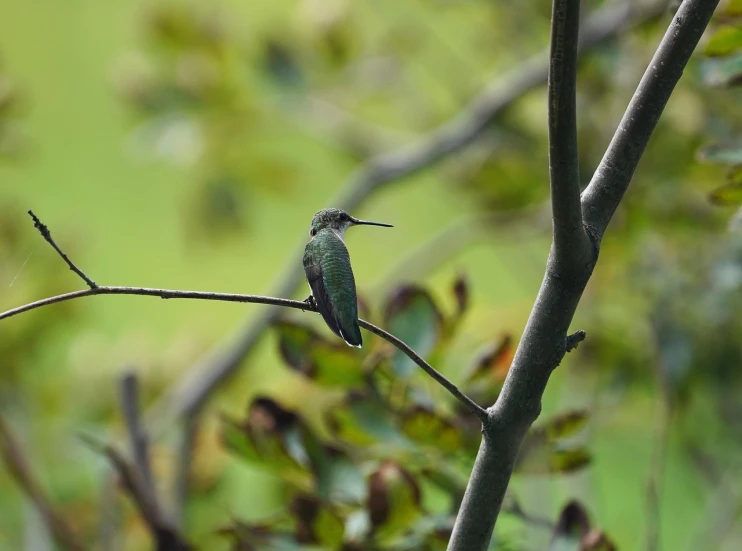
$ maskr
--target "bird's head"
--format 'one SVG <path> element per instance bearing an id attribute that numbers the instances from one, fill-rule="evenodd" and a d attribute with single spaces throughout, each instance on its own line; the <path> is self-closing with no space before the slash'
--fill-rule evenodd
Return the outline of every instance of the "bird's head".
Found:
<path id="1" fill-rule="evenodd" d="M 386 227 L 394 227 L 389 224 L 360 220 L 337 208 L 327 208 L 316 213 L 313 218 L 310 227 L 310 236 L 313 237 L 320 231 L 324 229 L 330 229 L 343 236 L 348 227 L 355 225 L 370 225 Z"/>

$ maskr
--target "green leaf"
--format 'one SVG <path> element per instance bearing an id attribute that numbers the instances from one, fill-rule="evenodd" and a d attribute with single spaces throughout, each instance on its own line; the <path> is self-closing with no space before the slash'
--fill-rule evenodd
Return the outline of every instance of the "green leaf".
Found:
<path id="1" fill-rule="evenodd" d="M 279 530 L 273 526 L 265 524 L 249 523 L 237 521 L 230 526 L 218 530 L 217 534 L 233 541 L 233 549 L 241 551 L 313 551 L 317 548 L 304 546 L 296 542 L 293 534 L 287 534 L 285 530 Z"/>
<path id="2" fill-rule="evenodd" d="M 242 421 L 236 421 L 225 416 L 222 417 L 222 441 L 227 449 L 242 459 L 267 470 L 282 473 L 293 482 L 302 487 L 309 485 L 308 471 L 311 466 L 311 459 L 308 450 L 317 449 L 321 446 L 317 438 L 300 417 L 293 412 L 283 408 L 270 398 L 258 397 L 251 403 L 247 418 Z"/>
<path id="3" fill-rule="evenodd" d="M 396 424 L 394 416 L 379 400 L 369 394 L 356 392 L 350 394 L 342 405 L 331 410 L 328 414 L 328 423 L 333 434 L 338 438 L 348 443 L 358 446 L 368 446 L 382 442 L 386 445 L 407 445 L 408 443 L 399 431 Z"/>
<path id="4" fill-rule="evenodd" d="M 728 0 L 719 15 L 730 17 L 742 16 L 742 0 Z"/>
<path id="5" fill-rule="evenodd" d="M 436 412 L 422 406 L 418 406 L 404 415 L 402 422 L 402 431 L 415 442 L 433 446 L 445 452 L 455 452 L 461 448 L 462 442 L 460 431 L 453 423 Z"/>
<path id="6" fill-rule="evenodd" d="M 556 449 L 552 446 L 542 445 L 537 447 L 531 446 L 526 453 L 521 452 L 515 467 L 515 471 L 521 474 L 533 475 L 566 474 L 579 470 L 590 464 L 591 456 L 588 450 L 580 447 L 572 449 Z"/>
<path id="7" fill-rule="evenodd" d="M 326 502 L 335 503 L 359 503 L 365 498 L 365 480 L 359 469 L 340 449 L 330 446 L 319 445 L 317 441 L 317 445 L 308 445 L 307 449 L 315 479 L 315 490 L 318 497 Z"/>
<path id="8" fill-rule="evenodd" d="M 709 193 L 709 199 L 713 204 L 721 206 L 735 206 L 742 205 L 742 182 L 731 182 L 717 188 Z"/>
<path id="9" fill-rule="evenodd" d="M 570 473 L 581 469 L 587 466 L 591 461 L 591 454 L 586 448 L 576 448 L 575 449 L 557 450 L 553 451 L 550 456 L 550 460 L 548 473 Z"/>
<path id="10" fill-rule="evenodd" d="M 705 55 L 712 57 L 725 56 L 735 53 L 742 48 L 742 28 L 730 25 L 726 25 L 719 28 L 710 38 L 704 50 Z"/>
<path id="11" fill-rule="evenodd" d="M 710 86 L 732 86 L 742 83 L 742 52 L 734 55 L 720 58 L 711 58 L 703 60 L 701 64 L 701 70 L 703 81 Z"/>
<path id="12" fill-rule="evenodd" d="M 369 480 L 368 501 L 368 509 L 375 536 L 382 541 L 387 540 L 408 530 L 410 526 L 420 513 L 420 490 L 412 475 L 395 462 L 385 461 L 371 476 Z"/>
<path id="13" fill-rule="evenodd" d="M 588 418 L 588 412 L 584 410 L 572 410 L 550 418 L 544 423 L 530 430 L 522 446 L 516 466 L 516 470 L 521 473 L 531 474 L 567 473 L 583 468 L 588 465 L 591 459 L 591 455 L 585 448 L 578 445 L 570 445 L 562 440 L 572 436 L 584 427 Z"/>
<path id="14" fill-rule="evenodd" d="M 483 381 L 490 384 L 495 380 L 500 381 L 504 380 L 509 368 L 513 355 L 513 338 L 511 334 L 504 334 L 498 341 L 490 343 L 477 355 L 465 379 L 467 384 L 476 384 Z"/>
<path id="15" fill-rule="evenodd" d="M 547 439 L 553 441 L 571 436 L 581 430 L 586 424 L 589 418 L 589 414 L 588 410 L 580 409 L 582 410 L 573 410 L 551 417 L 545 424 L 540 427 L 545 433 Z"/>
<path id="16" fill-rule="evenodd" d="M 429 293 L 424 289 L 411 285 L 399 287 L 387 299 L 384 311 L 384 318 L 386 329 L 406 343 L 421 356 L 425 357 L 431 353 L 440 339 L 442 332 L 442 316 Z M 397 350 L 392 357 L 392 369 L 397 376 L 404 377 L 409 377 L 417 368 L 416 364 L 401 351 Z"/>
<path id="17" fill-rule="evenodd" d="M 701 161 L 712 163 L 738 165 L 742 164 L 742 146 L 737 147 L 733 146 L 728 146 L 720 144 L 711 144 L 700 150 L 699 157 Z"/>
<path id="18" fill-rule="evenodd" d="M 258 463 L 262 461 L 261 457 L 249 433 L 246 428 L 235 421 L 223 415 L 221 419 L 221 439 L 223 444 L 227 450 L 244 460 L 251 463 Z"/>
<path id="19" fill-rule="evenodd" d="M 581 551 L 583 538 L 587 535 L 590 526 L 588 516 L 582 505 L 575 501 L 571 501 L 564 508 L 554 529 L 547 551 Z"/>
<path id="20" fill-rule="evenodd" d="M 342 542 L 344 533 L 344 524 L 341 518 L 329 507 L 312 495 L 299 495 L 294 498 L 289 508 L 296 518 L 296 541 L 300 543 L 313 544 L 321 544 L 323 548 L 334 549 Z"/>
<path id="21" fill-rule="evenodd" d="M 362 384 L 364 380 L 362 366 L 363 357 L 355 351 L 340 342 L 330 342 L 308 327 L 290 322 L 283 321 L 274 324 L 279 337 L 279 350 L 282 357 L 291 368 L 325 386 L 340 386 L 345 388 Z"/>

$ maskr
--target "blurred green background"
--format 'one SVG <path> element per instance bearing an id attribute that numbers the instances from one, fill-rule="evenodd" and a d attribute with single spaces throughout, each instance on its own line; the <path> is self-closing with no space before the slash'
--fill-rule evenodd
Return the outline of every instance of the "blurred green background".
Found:
<path id="1" fill-rule="evenodd" d="M 331 203 L 355 169 L 374 156 L 416 141 L 460 112 L 484 86 L 518 67 L 548 44 L 550 3 L 542 0 L 516 4 L 481 0 L 275 0 L 271 2 L 43 2 L 32 5 L 4 0 L 0 15 L 0 310 L 82 286 L 34 229 L 25 212 L 33 208 L 68 254 L 99 284 L 267 294 L 305 236 L 313 213 Z M 620 549 L 737 549 L 742 544 L 740 467 L 742 330 L 742 236 L 733 218 L 739 203 L 742 113 L 740 100 L 739 5 L 729 1 L 675 92 L 604 243 L 599 263 L 572 327 L 587 329 L 588 339 L 556 370 L 545 395 L 543 417 L 588 407 L 589 419 L 579 437 L 591 461 L 572 470 L 517 474 L 511 486 L 523 510 L 554 521 L 567 500 L 577 499 Z M 347 234 L 358 287 L 376 322 L 398 284 L 414 283 L 428 290 L 442 312 L 456 309 L 450 286 L 460 273 L 468 278 L 469 306 L 453 334 L 436 344 L 435 366 L 460 383 L 482 350 L 511 334 L 517 342 L 541 281 L 549 244 L 545 90 L 541 86 L 518 100 L 468 148 L 410 177 L 392 181 L 373 194 L 354 215 L 395 225 L 394 230 L 356 229 Z M 192 364 L 240 331 L 262 306 L 125 297 L 96 297 L 49 307 L 0 322 L 0 413 L 11 423 L 50 498 L 91 548 L 140 549 L 148 545 L 145 527 L 127 504 L 117 525 L 116 547 L 103 547 L 99 536 L 108 464 L 78 440 L 79 430 L 122 442 L 124 435 L 117 390 L 120 374 L 132 368 L 140 378 L 146 407 L 179 381 Z M 237 520 L 261 520 L 281 509 L 290 495 L 280 477 L 238 457 L 220 444 L 220 411 L 239 419 L 253 396 L 269 395 L 318 424 L 333 393 L 293 371 L 277 351 L 277 331 L 267 330 L 256 350 L 208 403 L 199 426 L 184 532 L 201 549 L 226 549 L 229 541 L 215 532 Z M 582 60 L 578 92 L 582 178 L 587 183 L 669 21 L 667 11 L 592 49 Z M 0 470 L 0 549 L 42 549 L 39 519 L 6 471 Z M 495 545 L 511 549 L 545 549 L 551 531 L 504 513 Z M 174 426 L 151 450 L 162 499 L 169 504 L 178 434 Z M 287 317 L 332 338 L 315 315 L 287 312 Z M 420 373 L 413 373 L 405 383 L 447 402 Z M 424 510 L 435 510 L 442 498 L 423 487 Z M 584 13 L 604 7 L 588 0 Z M 463 475 L 471 462 L 456 464 Z"/>

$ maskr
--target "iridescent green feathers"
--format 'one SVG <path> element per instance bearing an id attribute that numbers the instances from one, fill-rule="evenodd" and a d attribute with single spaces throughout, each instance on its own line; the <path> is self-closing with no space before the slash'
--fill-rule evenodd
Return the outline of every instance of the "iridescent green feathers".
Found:
<path id="1" fill-rule="evenodd" d="M 357 299 L 354 278 L 347 249 L 343 241 L 333 230 L 324 229 L 319 231 L 307 245 L 304 256 L 305 273 L 318 309 L 330 329 L 352 346 L 360 347 L 363 342 L 358 324 Z"/>
<path id="2" fill-rule="evenodd" d="M 349 346 L 362 347 L 362 339 L 358 319 L 358 312 L 355 282 L 348 251 L 343 240 L 346 229 L 352 225 L 374 225 L 390 227 L 390 225 L 359 220 L 338 209 L 330 209 L 319 211 L 313 218 L 310 229 L 311 240 L 306 246 L 303 261 L 306 276 L 312 292 L 317 308 L 330 329 L 344 340 Z"/>

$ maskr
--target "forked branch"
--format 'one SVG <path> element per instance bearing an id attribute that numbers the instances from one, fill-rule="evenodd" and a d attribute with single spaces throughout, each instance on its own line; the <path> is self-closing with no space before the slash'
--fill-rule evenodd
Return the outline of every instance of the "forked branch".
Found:
<path id="1" fill-rule="evenodd" d="M 448 551 L 483 551 L 487 549 L 522 442 L 530 426 L 540 413 L 542 397 L 551 373 L 559 364 L 565 353 L 585 337 L 579 332 L 567 338 L 567 331 L 594 267 L 601 238 L 629 183 L 658 119 L 716 7 L 719 0 L 685 0 L 679 8 L 637 90 L 591 183 L 582 195 L 582 216 L 592 244 L 592 256 L 584 265 L 561 262 L 556 253 L 550 256 L 543 282 L 497 403 L 489 409 L 490 422 L 485 425 L 482 441 L 448 547 Z M 574 229 L 574 190 L 569 188 L 578 168 L 559 165 L 552 167 L 552 197 L 555 231 L 552 252 L 559 250 L 558 239 L 569 245 L 570 228 Z M 561 135 L 570 135 L 572 119 L 554 113 L 555 117 L 550 117 L 550 151 L 566 162 L 577 162 L 571 148 L 551 143 Z M 576 33 L 577 20 L 573 17 L 570 29 L 561 29 L 567 21 L 552 21 L 552 33 Z M 562 83 L 552 91 L 569 95 L 574 83 Z M 568 231 L 560 235 L 558 220 L 562 217 L 573 224 L 564 226 Z M 572 0 L 554 0 L 556 15 L 559 6 L 567 6 Z M 552 59 L 552 67 L 564 66 L 565 61 Z"/>

